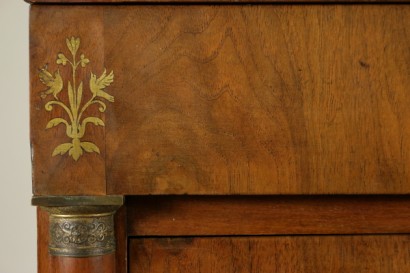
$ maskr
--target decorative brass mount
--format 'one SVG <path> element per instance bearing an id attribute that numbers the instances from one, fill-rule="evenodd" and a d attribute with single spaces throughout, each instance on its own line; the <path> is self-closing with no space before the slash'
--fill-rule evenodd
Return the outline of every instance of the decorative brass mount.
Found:
<path id="1" fill-rule="evenodd" d="M 32 198 L 32 205 L 40 206 L 49 213 L 49 251 L 51 255 L 58 256 L 81 257 L 87 257 L 103 255 L 115 252 L 114 215 L 116 211 L 123 203 L 123 196 L 36 196 Z"/>

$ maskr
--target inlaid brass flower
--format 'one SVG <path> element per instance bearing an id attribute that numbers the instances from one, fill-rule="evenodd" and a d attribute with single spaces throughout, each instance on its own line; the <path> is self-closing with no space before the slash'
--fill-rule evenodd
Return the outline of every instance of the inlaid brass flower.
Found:
<path id="1" fill-rule="evenodd" d="M 76 85 L 77 75 L 77 71 L 78 67 L 85 68 L 91 61 L 82 53 L 78 61 L 77 54 L 80 47 L 80 38 L 71 37 L 66 39 L 66 44 L 71 54 L 71 58 L 67 58 L 63 53 L 58 53 L 56 63 L 64 67 L 68 64 L 71 69 L 72 75 L 72 79 L 67 81 L 66 88 L 68 95 L 68 102 L 61 101 L 58 95 L 64 88 L 64 82 L 60 73 L 60 69 L 52 74 L 48 71 L 46 66 L 39 70 L 39 77 L 41 82 L 48 88 L 40 94 L 44 100 L 49 95 L 55 97 L 44 105 L 47 111 L 52 111 L 54 106 L 60 106 L 65 112 L 67 117 L 57 117 L 50 120 L 46 126 L 46 130 L 52 128 L 60 124 L 64 124 L 66 128 L 66 135 L 71 138 L 71 142 L 64 143 L 57 146 L 52 153 L 52 156 L 68 154 L 76 161 L 80 158 L 84 151 L 89 153 L 93 152 L 100 153 L 99 149 L 93 142 L 81 141 L 85 133 L 87 124 L 91 123 L 97 126 L 105 126 L 103 120 L 98 117 L 90 116 L 86 117 L 85 112 L 89 107 L 95 104 L 99 105 L 99 110 L 102 114 L 106 109 L 106 105 L 102 98 L 110 102 L 114 102 L 114 97 L 103 90 L 112 84 L 114 79 L 114 74 L 112 70 L 107 76 L 106 69 L 99 78 L 91 72 L 89 87 L 91 94 L 91 98 L 83 103 L 83 81 Z"/>

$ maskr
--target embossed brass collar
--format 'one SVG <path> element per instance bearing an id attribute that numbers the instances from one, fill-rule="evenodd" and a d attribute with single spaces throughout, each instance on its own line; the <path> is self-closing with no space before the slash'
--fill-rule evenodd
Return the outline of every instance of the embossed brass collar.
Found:
<path id="1" fill-rule="evenodd" d="M 114 214 L 118 208 L 122 205 L 124 200 L 122 196 L 36 196 L 32 198 L 32 205 L 40 206 L 49 213 L 49 251 L 51 255 L 58 256 L 81 257 L 87 257 L 103 255 L 115 252 Z"/>

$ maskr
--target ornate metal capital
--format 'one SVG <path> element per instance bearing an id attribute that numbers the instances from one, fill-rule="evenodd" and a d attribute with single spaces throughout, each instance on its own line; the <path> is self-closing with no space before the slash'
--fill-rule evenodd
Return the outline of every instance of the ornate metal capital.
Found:
<path id="1" fill-rule="evenodd" d="M 116 211 L 123 203 L 123 196 L 40 196 L 32 198 L 32 205 L 40 206 L 49 213 L 49 251 L 51 255 L 59 256 L 82 257 L 86 257 L 103 255 L 115 252 L 114 215 Z"/>

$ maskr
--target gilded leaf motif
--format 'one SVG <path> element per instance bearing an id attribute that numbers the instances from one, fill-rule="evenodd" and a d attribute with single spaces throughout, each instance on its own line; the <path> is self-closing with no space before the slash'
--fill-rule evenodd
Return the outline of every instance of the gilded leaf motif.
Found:
<path id="1" fill-rule="evenodd" d="M 78 88 L 77 93 L 76 105 L 77 111 L 78 113 L 78 107 L 81 103 L 83 91 L 83 82 L 81 82 Z"/>
<path id="2" fill-rule="evenodd" d="M 82 123 L 82 126 L 84 126 L 88 123 L 90 123 L 90 122 L 94 124 L 94 125 L 105 126 L 104 122 L 99 118 L 95 117 L 88 117 L 84 119 Z"/>
<path id="3" fill-rule="evenodd" d="M 74 91 L 73 89 L 70 81 L 68 81 L 68 95 L 70 108 L 73 110 L 76 108 L 75 106 L 74 99 Z M 75 111 L 71 111 L 73 112 Z"/>
<path id="4" fill-rule="evenodd" d="M 83 53 L 80 57 L 80 62 L 82 67 L 84 67 L 90 62 L 89 59 L 85 58 L 84 54 Z"/>
<path id="5" fill-rule="evenodd" d="M 58 155 L 62 155 L 64 154 L 72 148 L 74 146 L 70 143 L 63 143 L 65 144 L 61 144 L 55 148 L 52 154 L 52 156 Z"/>
<path id="6" fill-rule="evenodd" d="M 100 150 L 99 149 L 94 143 L 88 142 L 81 142 L 81 146 L 85 151 L 90 153 L 92 152 L 96 152 L 96 153 L 100 154 Z"/>
<path id="7" fill-rule="evenodd" d="M 50 120 L 46 126 L 46 129 L 49 129 L 58 125 L 62 123 L 66 124 L 67 125 L 68 125 L 67 121 L 61 118 L 55 118 L 51 120 Z"/>
<path id="8" fill-rule="evenodd" d="M 58 58 L 56 62 L 58 64 L 62 64 L 64 66 L 66 65 L 68 60 L 64 54 L 60 53 L 59 55 L 58 53 Z"/>

